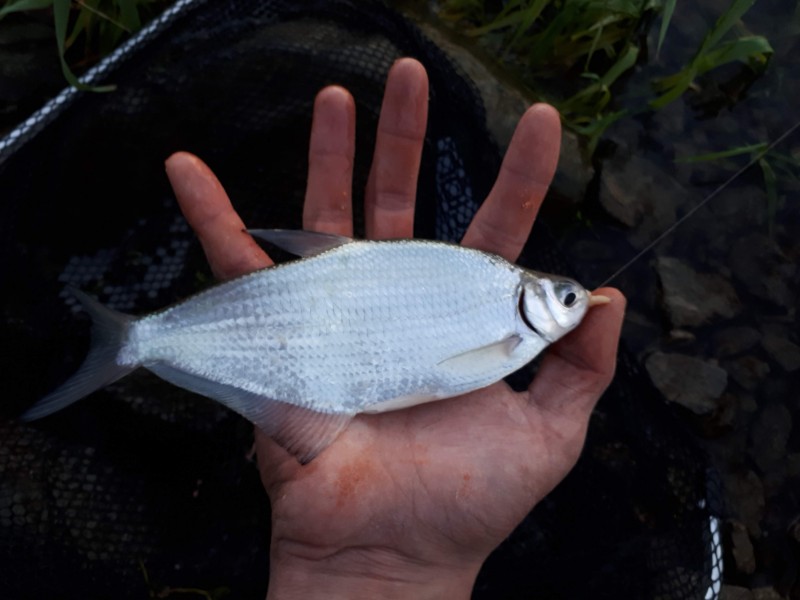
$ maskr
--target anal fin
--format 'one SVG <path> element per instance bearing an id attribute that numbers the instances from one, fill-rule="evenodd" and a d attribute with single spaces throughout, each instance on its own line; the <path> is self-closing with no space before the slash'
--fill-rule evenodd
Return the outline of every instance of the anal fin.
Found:
<path id="1" fill-rule="evenodd" d="M 178 369 L 164 363 L 152 363 L 144 366 L 160 377 L 171 383 L 220 402 L 245 417 L 264 432 L 295 457 L 302 464 L 307 464 L 335 440 L 346 427 L 353 418 L 353 414 L 329 413 L 320 412 L 270 398 L 225 384 L 218 383 Z"/>

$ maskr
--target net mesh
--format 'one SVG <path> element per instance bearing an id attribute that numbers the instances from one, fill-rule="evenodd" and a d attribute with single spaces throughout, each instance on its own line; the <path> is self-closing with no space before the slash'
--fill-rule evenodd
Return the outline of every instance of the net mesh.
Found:
<path id="1" fill-rule="evenodd" d="M 480 97 L 470 80 L 418 29 L 382 4 L 355 1 L 297 2 L 232 0 L 215 2 L 181 1 L 88 75 L 92 81 L 117 84 L 113 94 L 88 94 L 67 90 L 0 142 L 0 187 L 3 191 L 0 276 L 6 301 L 0 315 L 0 344 L 6 392 L 0 422 L 0 581 L 6 598 L 139 598 L 176 588 L 227 589 L 237 598 L 262 598 L 267 587 L 269 507 L 250 454 L 252 435 L 250 424 L 213 402 L 168 385 L 142 371 L 39 423 L 21 424 L 13 418 L 78 368 L 88 346 L 88 324 L 64 289 L 65 283 L 79 287 L 114 309 L 140 313 L 159 308 L 212 283 L 198 244 L 181 217 L 164 176 L 162 160 L 176 149 L 201 155 L 219 176 L 246 223 L 254 226 L 299 227 L 312 103 L 318 89 L 333 82 L 347 87 L 356 99 L 358 140 L 354 181 L 355 207 L 361 206 L 386 74 L 395 59 L 413 55 L 426 66 L 430 79 L 430 114 L 419 184 L 416 234 L 457 241 L 491 185 L 499 167 L 500 153 L 488 133 Z M 623 350 L 616 379 L 593 418 L 583 458 L 561 486 L 543 501 L 487 561 L 475 585 L 474 598 L 715 598 L 721 581 L 721 559 L 705 461 Z M 520 262 L 550 272 L 572 274 L 541 222 Z M 513 376 L 513 385 L 525 385 L 530 369 Z"/>

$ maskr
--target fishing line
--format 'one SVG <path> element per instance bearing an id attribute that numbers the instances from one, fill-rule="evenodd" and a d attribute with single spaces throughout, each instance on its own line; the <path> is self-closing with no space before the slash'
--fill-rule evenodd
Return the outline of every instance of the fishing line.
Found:
<path id="1" fill-rule="evenodd" d="M 772 142 L 745 165 L 738 170 L 703 200 L 695 206 L 657 237 L 643 249 L 605 280 L 598 287 L 602 287 L 606 285 L 623 272 L 665 238 L 701 208 L 725 189 L 736 179 L 756 163 L 766 154 L 792 134 L 800 125 L 800 120 Z"/>

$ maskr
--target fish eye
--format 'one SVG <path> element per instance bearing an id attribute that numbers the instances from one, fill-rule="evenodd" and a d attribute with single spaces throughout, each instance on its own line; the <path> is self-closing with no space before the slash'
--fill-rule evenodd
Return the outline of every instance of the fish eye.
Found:
<path id="1" fill-rule="evenodd" d="M 566 308 L 570 308 L 574 305 L 578 298 L 577 294 L 574 290 L 574 286 L 570 283 L 563 283 L 555 286 L 556 296 L 561 304 Z"/>

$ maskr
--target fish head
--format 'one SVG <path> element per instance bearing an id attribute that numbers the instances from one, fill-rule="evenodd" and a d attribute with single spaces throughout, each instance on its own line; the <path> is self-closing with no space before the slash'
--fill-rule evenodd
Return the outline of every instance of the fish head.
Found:
<path id="1" fill-rule="evenodd" d="M 579 325 L 591 304 L 591 294 L 575 280 L 565 277 L 524 270 L 521 281 L 519 303 L 519 317 L 528 328 L 551 344 Z"/>

